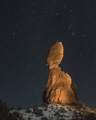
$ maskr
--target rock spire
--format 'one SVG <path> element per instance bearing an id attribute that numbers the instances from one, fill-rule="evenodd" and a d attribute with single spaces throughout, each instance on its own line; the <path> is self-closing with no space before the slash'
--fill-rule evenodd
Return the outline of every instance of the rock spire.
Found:
<path id="1" fill-rule="evenodd" d="M 49 49 L 47 58 L 46 60 L 46 64 L 49 69 L 49 75 L 48 80 L 45 91 L 43 93 L 43 102 L 46 103 L 61 103 L 68 104 L 77 103 L 76 88 L 76 87 L 75 83 L 73 83 L 71 78 L 68 74 L 61 70 L 61 67 L 60 69 L 59 65 L 61 62 L 63 58 L 64 49 L 62 43 L 63 42 L 57 42 Z"/>

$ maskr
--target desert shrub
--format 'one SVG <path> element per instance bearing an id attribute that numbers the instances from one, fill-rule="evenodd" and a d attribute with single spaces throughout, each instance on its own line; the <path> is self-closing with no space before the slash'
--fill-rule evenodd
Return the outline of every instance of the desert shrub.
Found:
<path id="1" fill-rule="evenodd" d="M 33 109 L 34 110 L 39 110 L 38 106 L 34 106 Z"/>
<path id="2" fill-rule="evenodd" d="M 55 114 L 55 116 L 60 115 L 58 112 L 55 112 L 54 116 Z"/>
<path id="3" fill-rule="evenodd" d="M 44 111 L 40 110 L 35 114 L 38 116 L 43 116 L 43 112 Z"/>
<path id="4" fill-rule="evenodd" d="M 4 102 L 2 102 L 1 98 L 0 100 L 0 120 L 19 120 L 23 120 L 23 118 L 21 119 L 20 114 L 17 112 L 10 113 L 10 110 L 12 110 L 8 108 L 6 103 Z M 12 109 L 13 109 L 13 108 L 12 107 Z"/>
<path id="5" fill-rule="evenodd" d="M 96 114 L 92 113 L 88 114 L 85 118 L 85 120 L 96 120 Z"/>
<path id="6" fill-rule="evenodd" d="M 29 118 L 28 116 L 28 120 L 31 120 L 30 116 Z"/>
<path id="7" fill-rule="evenodd" d="M 71 120 L 85 120 L 85 116 L 84 118 L 85 115 L 83 113 L 79 112 L 77 113 L 75 110 L 73 113 L 73 119 Z"/>
<path id="8" fill-rule="evenodd" d="M 17 112 L 13 112 L 13 115 L 18 118 L 20 115 L 21 114 Z"/>
<path id="9" fill-rule="evenodd" d="M 38 116 L 43 116 L 43 110 L 42 110 L 37 107 L 33 107 L 33 113 L 37 115 Z"/>
<path id="10" fill-rule="evenodd" d="M 24 120 L 20 115 L 19 120 Z"/>
<path id="11" fill-rule="evenodd" d="M 64 108 L 60 108 L 58 112 L 61 113 L 65 113 L 66 112 Z"/>
<path id="12" fill-rule="evenodd" d="M 83 108 L 87 109 L 86 105 L 82 102 L 80 102 L 75 106 L 78 106 L 77 109 L 79 108 L 79 109 Z"/>
<path id="13" fill-rule="evenodd" d="M 13 112 L 15 113 L 9 113 L 9 119 L 7 120 L 24 120 L 20 115 L 18 112 Z"/>
<path id="14" fill-rule="evenodd" d="M 45 111 L 47 111 L 47 108 L 44 108 Z"/>
<path id="15" fill-rule="evenodd" d="M 15 112 L 9 114 L 9 119 L 7 120 L 24 120 L 20 115 L 20 113 L 19 113 L 15 111 Z"/>
<path id="16" fill-rule="evenodd" d="M 68 108 L 69 111 L 72 111 L 71 108 Z"/>
<path id="17" fill-rule="evenodd" d="M 0 120 L 5 120 L 9 119 L 9 115 L 8 115 L 10 110 L 7 106 L 5 102 L 2 102 L 1 98 L 0 101 Z"/>
<path id="18" fill-rule="evenodd" d="M 20 106 L 19 105 L 18 110 L 21 110 L 22 108 L 22 106 Z"/>
<path id="19" fill-rule="evenodd" d="M 9 119 L 6 120 L 18 120 L 18 118 L 11 113 L 9 115 Z"/>
<path id="20" fill-rule="evenodd" d="M 57 117 L 57 118 L 61 118 L 62 116 L 58 113 L 60 112 L 57 112 L 53 115 Z"/>
<path id="21" fill-rule="evenodd" d="M 32 111 L 28 108 L 24 111 L 27 113 L 31 113 Z"/>
<path id="22" fill-rule="evenodd" d="M 48 120 L 48 118 L 44 117 L 42 117 L 41 120 Z"/>
<path id="23" fill-rule="evenodd" d="M 49 104 L 44 103 L 43 105 L 42 103 L 42 107 L 46 107 L 47 109 L 48 105 Z"/>
<path id="24" fill-rule="evenodd" d="M 54 108 L 52 105 L 51 107 L 52 111 Z"/>

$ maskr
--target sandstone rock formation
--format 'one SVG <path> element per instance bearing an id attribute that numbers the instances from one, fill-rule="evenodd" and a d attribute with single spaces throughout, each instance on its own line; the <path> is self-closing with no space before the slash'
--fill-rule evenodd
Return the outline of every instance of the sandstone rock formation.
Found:
<path id="1" fill-rule="evenodd" d="M 64 52 L 63 46 L 61 42 L 58 42 L 52 46 L 49 50 L 48 52 L 47 61 L 46 59 L 47 64 L 46 65 L 50 68 L 48 69 L 52 69 L 58 67 L 61 62 L 63 58 L 63 50 Z"/>
<path id="2" fill-rule="evenodd" d="M 46 103 L 61 103 L 68 104 L 77 103 L 76 88 L 76 87 L 75 83 L 73 83 L 71 78 L 68 74 L 68 73 L 63 72 L 59 66 L 59 65 L 61 62 L 63 58 L 63 53 L 64 49 L 62 43 L 60 42 L 58 42 L 55 44 L 49 49 L 47 58 L 46 63 L 47 61 L 47 65 L 49 69 L 49 75 L 48 80 L 45 91 L 44 90 L 43 97 L 43 102 Z"/>

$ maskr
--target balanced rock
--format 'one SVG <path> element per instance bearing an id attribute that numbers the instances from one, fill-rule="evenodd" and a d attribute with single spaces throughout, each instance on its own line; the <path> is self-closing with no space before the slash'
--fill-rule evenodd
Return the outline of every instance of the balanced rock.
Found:
<path id="1" fill-rule="evenodd" d="M 46 103 L 61 103 L 68 104 L 77 103 L 76 88 L 77 88 L 75 84 L 76 83 L 73 83 L 71 78 L 68 74 L 68 73 L 63 72 L 59 66 L 59 65 L 61 62 L 63 58 L 63 53 L 64 49 L 62 43 L 60 42 L 58 42 L 55 44 L 49 49 L 47 59 L 47 65 L 49 69 L 49 75 L 48 80 L 45 91 L 44 90 L 43 97 L 43 102 Z"/>
<path id="2" fill-rule="evenodd" d="M 63 58 L 63 50 L 64 52 L 63 46 L 61 42 L 58 42 L 52 46 L 49 50 L 48 52 L 47 61 L 46 59 L 47 64 L 46 65 L 50 68 L 48 69 L 52 69 L 58 67 L 61 62 Z"/>

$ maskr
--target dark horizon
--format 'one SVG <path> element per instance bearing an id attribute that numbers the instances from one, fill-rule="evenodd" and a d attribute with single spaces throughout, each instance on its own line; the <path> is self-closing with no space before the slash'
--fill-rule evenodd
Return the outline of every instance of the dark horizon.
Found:
<path id="1" fill-rule="evenodd" d="M 44 1 L 30 0 L 26 1 L 20 0 L 14 1 L 16 0 L 4 1 L 0 1 L 0 57 L 1 55 L 0 62 L 0 98 L 7 103 L 8 106 L 16 108 L 19 106 L 26 107 L 30 107 L 42 104 L 42 95 L 47 83 L 48 77 L 49 72 L 46 66 L 46 61 L 47 53 L 50 47 L 57 41 L 62 41 L 64 48 L 64 57 L 60 65 L 63 71 L 68 73 L 77 86 L 77 94 L 79 101 L 83 102 L 87 106 L 96 109 L 96 50 L 96 8 L 96 1 L 92 0 L 92 1 L 88 0 L 82 1 L 81 0 L 77 1 L 68 1 L 64 0 L 58 1 L 59 0 L 48 1 Z"/>

